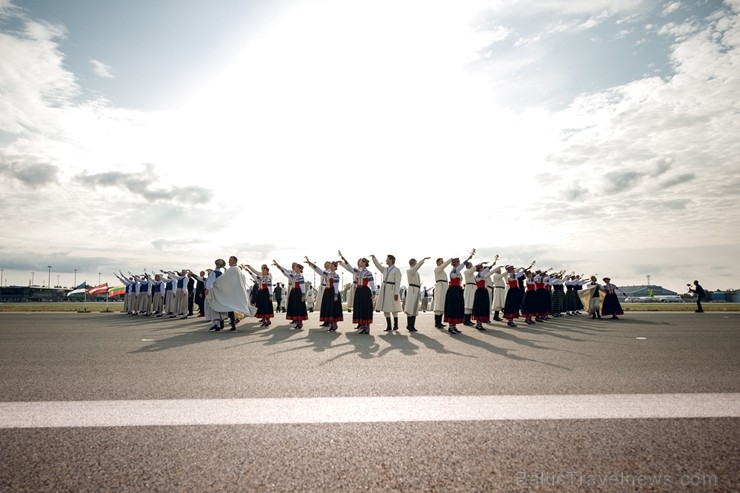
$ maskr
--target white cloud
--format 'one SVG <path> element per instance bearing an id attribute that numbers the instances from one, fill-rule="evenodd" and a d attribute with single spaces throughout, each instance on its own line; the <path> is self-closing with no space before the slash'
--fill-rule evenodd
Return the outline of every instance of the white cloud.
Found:
<path id="1" fill-rule="evenodd" d="M 666 16 L 677 11 L 683 7 L 682 3 L 678 1 L 674 1 L 664 5 L 663 9 L 661 13 L 662 16 Z"/>
<path id="2" fill-rule="evenodd" d="M 114 78 L 114 75 L 112 71 L 112 67 L 100 61 L 92 59 L 90 62 L 93 68 L 94 73 L 98 76 L 102 78 Z"/>

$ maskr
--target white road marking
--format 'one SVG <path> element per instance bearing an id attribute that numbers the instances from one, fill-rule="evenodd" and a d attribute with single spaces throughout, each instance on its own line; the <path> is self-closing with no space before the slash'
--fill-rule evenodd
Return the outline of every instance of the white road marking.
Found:
<path id="1" fill-rule="evenodd" d="M 453 421 L 617 419 L 740 417 L 740 393 L 707 393 L 701 394 L 514 395 L 474 396 L 429 396 L 227 399 L 25 402 L 0 402 L 0 428 L 43 428 L 78 427 L 227 425 L 325 423 L 424 422 Z"/>

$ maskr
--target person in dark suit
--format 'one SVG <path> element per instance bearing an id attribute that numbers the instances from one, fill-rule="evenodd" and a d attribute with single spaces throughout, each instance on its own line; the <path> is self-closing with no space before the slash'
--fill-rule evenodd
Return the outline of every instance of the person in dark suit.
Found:
<path id="1" fill-rule="evenodd" d="M 697 313 L 702 313 L 704 312 L 701 304 L 705 297 L 705 292 L 702 286 L 700 285 L 698 280 L 694 280 L 694 285 L 693 289 L 689 284 L 689 292 L 697 294 L 697 310 L 694 311 Z"/>

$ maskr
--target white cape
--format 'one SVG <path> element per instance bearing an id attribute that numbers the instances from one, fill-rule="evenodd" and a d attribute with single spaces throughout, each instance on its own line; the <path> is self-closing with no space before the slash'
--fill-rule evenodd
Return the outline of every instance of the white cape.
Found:
<path id="1" fill-rule="evenodd" d="M 222 313 L 226 313 L 231 311 L 241 313 L 245 316 L 253 316 L 255 312 L 253 307 L 249 303 L 249 292 L 246 279 L 242 272 L 238 267 L 234 266 L 227 269 L 222 275 L 215 279 L 213 286 L 208 292 L 206 298 L 206 302 L 211 310 Z"/>

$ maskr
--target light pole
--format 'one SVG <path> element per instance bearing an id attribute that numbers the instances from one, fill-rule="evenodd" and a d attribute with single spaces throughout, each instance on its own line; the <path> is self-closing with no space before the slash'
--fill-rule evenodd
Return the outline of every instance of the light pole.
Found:
<path id="1" fill-rule="evenodd" d="M 102 284 L 101 283 L 101 273 L 99 273 L 99 281 L 98 285 Z"/>
<path id="2" fill-rule="evenodd" d="M 4 269 L 0 269 L 0 287 L 4 286 L 3 285 L 3 283 Z"/>
<path id="3" fill-rule="evenodd" d="M 57 285 L 54 287 L 61 287 L 60 284 L 60 275 L 57 275 Z"/>
<path id="4" fill-rule="evenodd" d="M 48 270 L 48 275 L 47 288 L 49 288 L 51 287 L 50 280 L 50 273 L 52 266 L 49 265 L 47 266 Z"/>
<path id="5" fill-rule="evenodd" d="M 74 279 L 73 286 L 75 289 L 77 285 L 76 280 L 77 269 L 74 269 Z"/>

